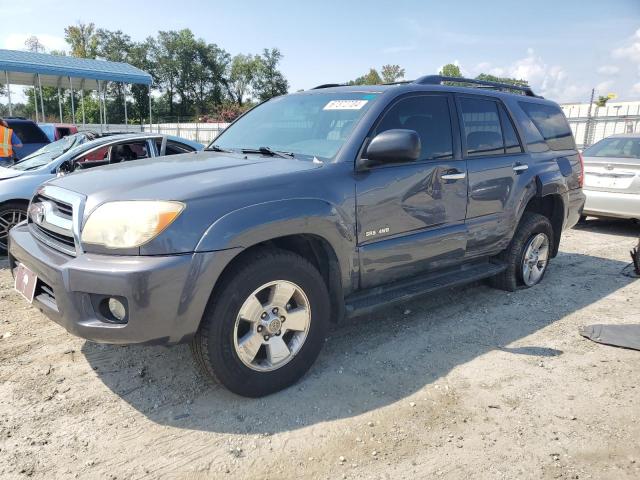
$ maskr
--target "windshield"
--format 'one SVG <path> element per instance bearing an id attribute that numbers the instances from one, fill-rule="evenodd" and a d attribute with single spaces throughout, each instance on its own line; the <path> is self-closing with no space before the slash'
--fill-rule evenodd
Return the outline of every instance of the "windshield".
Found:
<path id="1" fill-rule="evenodd" d="M 376 100 L 378 93 L 324 93 L 298 94 L 274 98 L 249 112 L 221 134 L 213 143 L 218 148 L 229 150 L 259 150 L 266 147 L 272 150 L 329 159 L 334 157 L 357 123 Z"/>
<path id="2" fill-rule="evenodd" d="M 598 142 L 592 146 L 583 151 L 583 155 L 593 157 L 606 157 L 631 158 L 640 159 L 640 138 L 608 138 Z"/>
<path id="3" fill-rule="evenodd" d="M 88 135 L 84 133 L 80 133 L 71 135 L 45 146 L 28 156 L 24 158 L 9 168 L 19 170 L 32 170 L 46 165 L 74 147 L 80 145 L 90 139 Z"/>

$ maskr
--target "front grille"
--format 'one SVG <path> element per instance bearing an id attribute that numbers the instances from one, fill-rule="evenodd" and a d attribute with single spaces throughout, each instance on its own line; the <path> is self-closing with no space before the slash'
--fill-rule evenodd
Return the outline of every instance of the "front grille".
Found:
<path id="1" fill-rule="evenodd" d="M 56 193 L 61 190 L 46 186 L 40 189 L 33 198 L 29 209 L 28 222 L 30 231 L 36 239 L 52 248 L 74 257 L 77 250 L 73 231 L 74 209 L 74 198 L 62 200 Z M 68 193 L 63 192 L 61 196 L 68 197 Z"/>

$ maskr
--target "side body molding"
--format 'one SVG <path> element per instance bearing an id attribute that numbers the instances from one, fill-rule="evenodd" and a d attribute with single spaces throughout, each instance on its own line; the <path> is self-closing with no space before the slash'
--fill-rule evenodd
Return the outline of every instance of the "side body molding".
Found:
<path id="1" fill-rule="evenodd" d="M 237 248 L 241 251 L 252 246 L 275 238 L 293 235 L 313 235 L 325 240 L 332 248 L 338 260 L 344 291 L 349 292 L 356 286 L 353 280 L 357 278 L 358 272 L 357 252 L 355 238 L 355 226 L 346 213 L 338 207 L 320 199 L 296 198 L 268 202 L 247 206 L 228 213 L 214 222 L 205 232 L 196 247 L 196 252 L 223 250 Z"/>

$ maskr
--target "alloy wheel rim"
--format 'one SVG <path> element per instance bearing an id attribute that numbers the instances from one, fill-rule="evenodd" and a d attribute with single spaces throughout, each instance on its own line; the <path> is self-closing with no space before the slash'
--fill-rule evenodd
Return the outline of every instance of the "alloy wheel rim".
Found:
<path id="1" fill-rule="evenodd" d="M 549 240 L 546 234 L 539 233 L 531 237 L 525 249 L 523 260 L 522 270 L 523 282 L 528 286 L 532 286 L 540 281 L 548 264 L 549 252 Z"/>
<path id="2" fill-rule="evenodd" d="M 5 248 L 6 250 L 7 245 L 8 237 L 10 229 L 27 218 L 27 215 L 25 211 L 17 209 L 4 210 L 4 211 L 0 213 L 0 247 Z"/>
<path id="3" fill-rule="evenodd" d="M 258 288 L 245 300 L 236 317 L 233 335 L 235 352 L 243 364 L 253 370 L 263 372 L 276 370 L 290 362 L 301 349 L 307 337 L 311 321 L 311 311 L 308 299 L 302 288 L 292 282 L 284 280 L 278 280 L 264 284 Z"/>

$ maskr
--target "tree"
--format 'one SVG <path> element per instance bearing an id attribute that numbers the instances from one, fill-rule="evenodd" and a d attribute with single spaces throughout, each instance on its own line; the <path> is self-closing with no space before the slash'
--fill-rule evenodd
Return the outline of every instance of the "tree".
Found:
<path id="1" fill-rule="evenodd" d="M 459 66 L 455 64 L 450 63 L 443 66 L 438 74 L 442 76 L 453 77 L 462 77 L 462 74 Z"/>
<path id="2" fill-rule="evenodd" d="M 371 68 L 368 73 L 351 81 L 348 82 L 349 85 L 378 85 L 383 83 L 381 76 L 375 68 Z"/>
<path id="3" fill-rule="evenodd" d="M 482 73 L 475 78 L 478 80 L 490 81 L 500 83 L 505 83 L 511 85 L 525 87 L 529 87 L 529 83 L 525 80 L 517 79 L 509 77 L 500 77 L 488 74 Z"/>
<path id="4" fill-rule="evenodd" d="M 405 69 L 396 64 L 392 65 L 387 64 L 383 66 L 381 70 L 382 82 L 385 83 L 393 83 L 404 79 L 405 73 Z"/>
<path id="5" fill-rule="evenodd" d="M 71 55 L 75 57 L 84 58 L 95 58 L 97 53 L 97 38 L 95 34 L 95 26 L 93 23 L 85 24 L 80 22 L 76 25 L 69 26 L 65 28 L 65 39 L 71 48 Z"/>
<path id="6" fill-rule="evenodd" d="M 39 53 L 45 53 L 46 51 L 45 47 L 40 41 L 37 36 L 30 36 L 25 40 L 24 44 L 28 51 Z"/>
<path id="7" fill-rule="evenodd" d="M 253 83 L 253 88 L 256 95 L 260 101 L 265 101 L 276 96 L 287 94 L 289 86 L 288 82 L 278 68 L 282 55 L 276 47 L 272 49 L 264 49 L 262 55 L 257 58 L 257 74 L 254 78 Z"/>
<path id="8" fill-rule="evenodd" d="M 228 93 L 231 98 L 238 106 L 242 107 L 246 98 L 249 94 L 252 85 L 259 69 L 259 59 L 250 54 L 247 55 L 239 54 L 232 59 L 228 72 L 228 77 L 226 84 Z"/>

